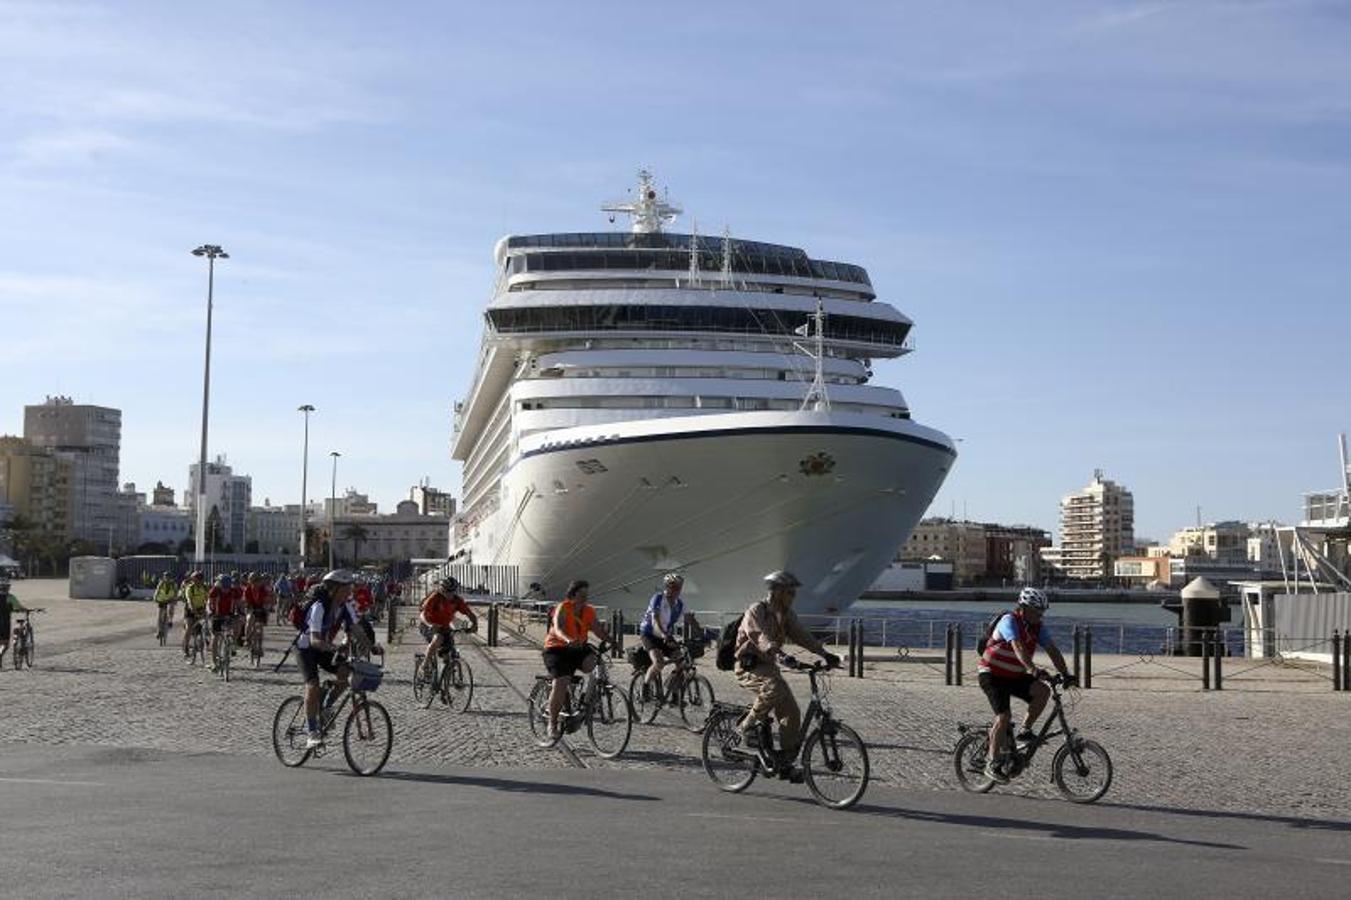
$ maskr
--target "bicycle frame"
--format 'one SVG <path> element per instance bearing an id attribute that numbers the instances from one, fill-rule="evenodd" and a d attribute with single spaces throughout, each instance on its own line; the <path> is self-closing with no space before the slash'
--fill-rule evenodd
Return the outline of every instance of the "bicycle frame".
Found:
<path id="1" fill-rule="evenodd" d="M 1068 724 L 1063 705 L 1063 696 L 1058 684 L 1050 683 L 1053 707 L 1050 714 L 1046 716 L 1039 732 L 1020 751 L 1014 739 L 1012 719 L 1005 731 L 1007 749 L 1000 755 L 999 760 L 1005 762 L 1012 761 L 1016 762 L 1016 770 L 1009 775 L 1016 776 L 1029 767 L 1039 749 L 1054 738 L 1064 736 L 1068 742 L 1077 732 Z M 958 729 L 964 733 L 980 726 L 962 725 Z M 993 723 L 983 726 L 987 733 Z"/>

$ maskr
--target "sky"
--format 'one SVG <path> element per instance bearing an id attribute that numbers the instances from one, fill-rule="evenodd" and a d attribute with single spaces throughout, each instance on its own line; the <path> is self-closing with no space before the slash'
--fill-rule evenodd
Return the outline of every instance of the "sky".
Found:
<path id="1" fill-rule="evenodd" d="M 455 490 L 459 467 L 448 458 L 452 407 L 470 381 L 493 280 L 491 249 L 501 234 L 610 229 L 599 204 L 620 198 L 647 165 L 701 230 L 803 247 L 813 256 L 865 265 L 880 296 L 914 319 L 915 354 L 876 366 L 877 381 L 903 390 L 916 420 L 957 438 L 961 455 L 932 512 L 1055 528 L 1059 497 L 1088 483 L 1097 467 L 1135 492 L 1138 534 L 1161 538 L 1197 519 L 1298 519 L 1301 493 L 1337 483 L 1336 433 L 1349 429 L 1345 369 L 1351 266 L 1351 6 L 1321 2 L 713 3 L 236 3 L 187 8 L 177 3 L 0 2 L 0 433 L 22 433 L 22 407 L 54 393 L 123 410 L 122 480 L 184 488 L 200 437 L 206 270 L 191 248 L 215 242 L 232 255 L 216 269 L 209 447 L 254 480 L 254 501 L 297 502 L 301 486 L 301 403 L 311 403 L 311 495 L 330 486 L 330 450 L 340 450 L 336 485 L 362 489 L 388 509 L 422 478 Z"/>

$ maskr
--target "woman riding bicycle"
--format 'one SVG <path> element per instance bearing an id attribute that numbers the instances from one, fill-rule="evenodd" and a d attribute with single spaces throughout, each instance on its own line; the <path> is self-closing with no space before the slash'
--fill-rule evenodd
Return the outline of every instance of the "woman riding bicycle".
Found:
<path id="1" fill-rule="evenodd" d="M 684 579 L 679 573 L 672 572 L 664 575 L 664 591 L 655 594 L 649 602 L 639 629 L 642 644 L 652 658 L 643 685 L 643 692 L 660 697 L 661 687 L 661 674 L 669 656 L 676 651 L 674 634 L 678 623 L 685 617 L 688 622 L 696 624 L 692 615 L 685 616 L 681 595 Z"/>
<path id="2" fill-rule="evenodd" d="M 459 583 L 454 577 L 447 577 L 440 582 L 437 590 L 426 597 L 422 603 L 419 614 L 419 631 L 428 642 L 423 667 L 428 676 L 435 670 L 437 654 L 454 651 L 454 633 L 451 626 L 456 614 L 467 616 L 471 623 L 469 631 L 477 631 L 478 621 L 472 609 L 458 593 Z"/>
<path id="3" fill-rule="evenodd" d="M 578 670 L 589 673 L 597 664 L 596 650 L 585 642 L 589 632 L 603 641 L 608 640 L 608 631 L 598 624 L 595 609 L 588 603 L 589 583 L 583 580 L 575 580 L 569 586 L 564 599 L 551 611 L 550 624 L 542 654 L 546 671 L 553 678 L 549 702 L 549 738 L 556 739 L 560 733 L 559 716 L 567 695 L 570 680 Z"/>

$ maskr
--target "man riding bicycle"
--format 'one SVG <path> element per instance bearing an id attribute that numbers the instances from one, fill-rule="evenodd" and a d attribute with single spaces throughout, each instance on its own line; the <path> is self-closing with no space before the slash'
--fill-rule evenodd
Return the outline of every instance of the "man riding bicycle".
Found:
<path id="1" fill-rule="evenodd" d="M 255 629 L 260 633 L 268 623 L 268 609 L 272 602 L 271 589 L 263 575 L 256 573 L 250 573 L 248 584 L 244 587 L 244 600 L 246 612 L 246 635 L 251 639 Z"/>
<path id="2" fill-rule="evenodd" d="M 546 671 L 553 678 L 549 702 L 549 735 L 551 740 L 557 738 L 560 732 L 558 719 L 566 698 L 571 679 L 578 670 L 588 673 L 594 669 L 598 661 L 595 648 L 585 643 L 588 633 L 594 634 L 603 642 L 609 639 L 608 633 L 597 621 L 596 610 L 588 603 L 589 583 L 583 580 L 575 580 L 569 586 L 564 598 L 552 611 L 542 655 Z"/>
<path id="3" fill-rule="evenodd" d="M 354 628 L 354 608 L 348 601 L 354 580 L 352 574 L 341 569 L 327 572 L 320 582 L 309 588 L 303 601 L 305 605 L 305 620 L 303 629 L 296 641 L 299 664 L 304 683 L 307 736 L 306 746 L 311 749 L 322 744 L 319 721 L 320 705 L 320 669 L 335 675 L 338 685 L 327 701 L 332 703 L 347 687 L 351 668 L 346 663 L 337 661 L 338 644 L 336 640 L 339 630 L 345 631 L 349 640 L 361 647 L 369 642 L 363 629 Z M 371 652 L 382 652 L 378 645 L 371 645 Z"/>
<path id="4" fill-rule="evenodd" d="M 188 577 L 181 590 L 181 596 L 185 603 L 182 649 L 184 660 L 191 664 L 189 644 L 193 630 L 206 614 L 209 594 L 208 590 L 203 581 L 203 573 L 195 570 Z"/>
<path id="5" fill-rule="evenodd" d="M 661 674 L 669 656 L 675 652 L 676 647 L 674 634 L 678 623 L 684 618 L 695 625 L 693 615 L 686 616 L 681 595 L 684 579 L 679 573 L 672 572 L 665 575 L 663 581 L 663 590 L 650 599 L 639 629 L 640 640 L 652 659 L 642 686 L 644 693 L 659 697 L 661 693 Z"/>
<path id="6" fill-rule="evenodd" d="M 207 596 L 207 604 L 211 619 L 212 638 L 211 647 L 211 658 L 215 661 L 220 651 L 221 640 L 231 640 L 234 620 L 238 610 L 236 604 L 236 591 L 231 577 L 227 575 L 219 575 Z M 211 670 L 216 670 L 214 661 Z"/>
<path id="7" fill-rule="evenodd" d="M 12 632 L 12 617 L 14 613 L 29 612 L 30 610 L 23 606 L 16 596 L 10 593 L 10 582 L 6 576 L 0 576 L 0 664 L 3 664 L 4 657 L 9 648 Z"/>
<path id="8" fill-rule="evenodd" d="M 995 716 L 990 732 L 986 776 L 1000 783 L 1007 783 L 1009 779 L 995 766 L 1000 754 L 1006 751 L 1005 740 L 1011 719 L 1011 696 L 1026 701 L 1028 708 L 1016 740 L 1025 741 L 1033 739 L 1032 726 L 1050 699 L 1050 690 L 1042 680 L 1046 673 L 1034 665 L 1033 657 L 1038 646 L 1042 646 L 1067 684 L 1073 685 L 1075 680 L 1068 670 L 1064 658 L 1042 620 L 1050 603 L 1044 591 L 1026 586 L 1020 593 L 1016 610 L 1003 615 L 995 625 L 978 664 L 978 680 L 989 701 Z"/>
<path id="9" fill-rule="evenodd" d="M 161 576 L 156 586 L 153 598 L 156 604 L 157 612 L 157 621 L 156 632 L 158 633 L 159 616 L 165 616 L 165 629 L 173 627 L 173 607 L 178 599 L 178 592 L 177 587 L 171 575 L 166 571 Z"/>
<path id="10" fill-rule="evenodd" d="M 470 631 L 477 631 L 478 621 L 473 610 L 457 592 L 460 585 L 454 577 L 447 577 L 438 583 L 438 589 L 426 597 L 421 605 L 419 615 L 419 629 L 424 639 L 429 640 L 423 665 L 429 677 L 436 664 L 437 654 L 441 652 L 452 652 L 454 647 L 454 633 L 451 627 L 454 617 L 458 614 L 466 616 L 471 622 Z"/>
<path id="11" fill-rule="evenodd" d="M 739 685 L 755 696 L 747 717 L 740 724 L 743 741 L 749 746 L 756 746 L 761 725 L 772 711 L 779 724 L 781 758 L 787 761 L 796 758 L 800 737 L 801 713 L 795 697 L 780 672 L 779 665 L 796 666 L 798 661 L 783 651 L 784 644 L 790 640 L 820 656 L 832 667 L 840 666 L 840 658 L 831 653 L 802 626 L 792 610 L 792 605 L 801 582 L 789 572 L 777 571 L 764 576 L 767 597 L 752 604 L 743 615 L 736 637 L 734 675 Z M 797 767 L 785 765 L 783 777 L 799 783 L 803 777 Z"/>

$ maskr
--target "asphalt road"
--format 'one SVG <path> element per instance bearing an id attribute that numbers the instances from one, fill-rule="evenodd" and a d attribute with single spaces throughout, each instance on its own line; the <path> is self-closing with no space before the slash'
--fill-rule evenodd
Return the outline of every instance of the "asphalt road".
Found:
<path id="1" fill-rule="evenodd" d="M 372 780 L 348 775 L 339 753 L 290 771 L 268 757 L 109 748 L 0 744 L 0 897 L 390 896 L 417 893 L 462 897 L 662 897 L 977 896 L 976 892 L 1083 897 L 1266 896 L 1283 888 L 1303 896 L 1346 897 L 1351 879 L 1351 823 L 1106 805 L 1081 808 L 1064 802 L 872 788 L 856 810 L 840 813 L 817 807 L 801 786 L 757 782 L 746 795 L 723 795 L 702 777 L 662 772 L 449 769 L 391 770 Z"/>

